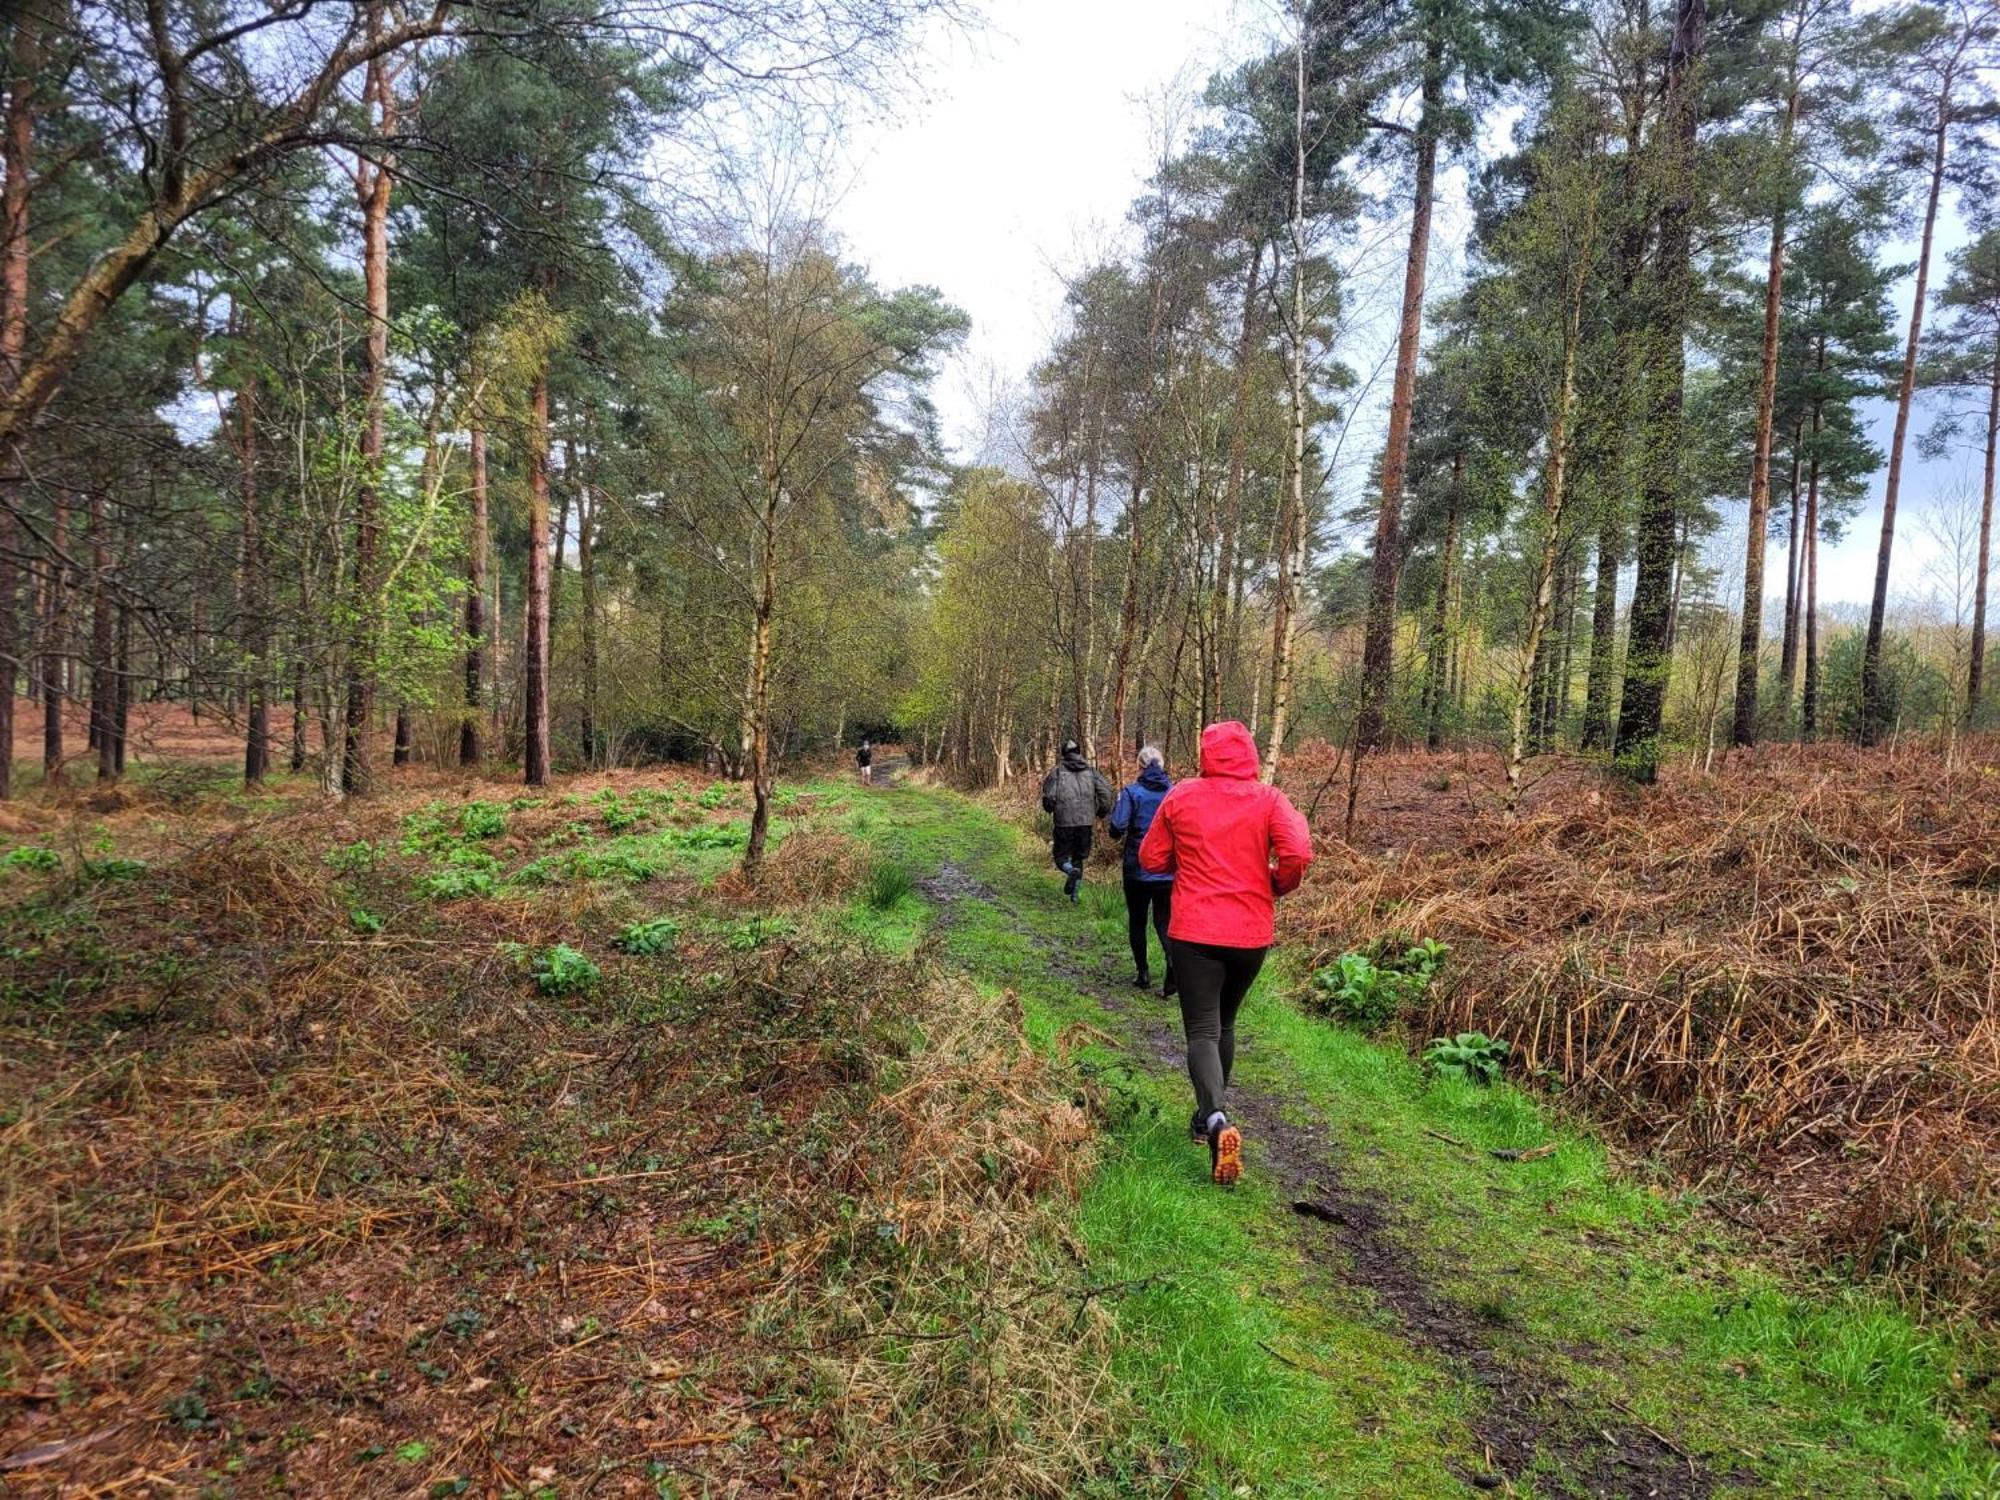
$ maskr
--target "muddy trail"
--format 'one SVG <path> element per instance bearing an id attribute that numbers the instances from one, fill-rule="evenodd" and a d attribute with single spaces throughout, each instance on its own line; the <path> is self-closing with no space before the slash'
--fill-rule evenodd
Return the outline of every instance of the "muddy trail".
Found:
<path id="1" fill-rule="evenodd" d="M 1658 1497 L 1662 1500 L 1701 1500 L 1714 1492 L 1719 1478 L 1672 1438 L 1635 1419 L 1608 1419 L 1601 1402 L 1573 1389 L 1551 1363 L 1509 1337 L 1497 1316 L 1443 1294 L 1402 1231 L 1404 1216 L 1389 1196 L 1353 1183 L 1343 1165 L 1343 1150 L 1322 1118 L 1303 1117 L 1296 1104 L 1237 1079 L 1232 1081 L 1227 1106 L 1247 1137 L 1248 1169 L 1274 1182 L 1292 1207 L 1295 1241 L 1308 1264 L 1330 1286 L 1359 1287 L 1369 1294 L 1394 1333 L 1478 1393 L 1470 1435 L 1485 1464 L 1458 1470 L 1473 1491 L 1499 1491 L 1530 1483 L 1539 1494 L 1579 1497 Z M 1003 894 L 949 861 L 918 886 L 949 929 L 956 904 L 974 900 L 996 911 L 1045 958 L 1050 970 L 1097 1004 L 1134 1065 L 1168 1078 L 1182 1077 L 1185 1059 L 1171 1001 L 1131 987 L 1125 955 L 1079 956 Z M 1592 1363 L 1595 1351 L 1570 1349 L 1567 1356 Z"/>

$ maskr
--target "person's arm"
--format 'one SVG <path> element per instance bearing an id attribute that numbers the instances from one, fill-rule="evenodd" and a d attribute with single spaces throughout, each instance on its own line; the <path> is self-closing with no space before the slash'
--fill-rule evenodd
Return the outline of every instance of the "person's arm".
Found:
<path id="1" fill-rule="evenodd" d="M 1108 824 L 1110 834 L 1115 839 L 1123 841 L 1129 833 L 1134 810 L 1131 788 L 1127 787 L 1119 791 Z"/>
<path id="2" fill-rule="evenodd" d="M 1138 858 L 1141 867 L 1151 874 L 1166 874 L 1175 868 L 1176 850 L 1173 826 L 1173 799 L 1170 794 L 1157 809 L 1147 833 L 1140 846 Z"/>
<path id="3" fill-rule="evenodd" d="M 1054 804 L 1054 789 L 1055 781 L 1058 771 L 1053 768 L 1045 777 L 1042 785 L 1041 798 L 1041 805 L 1044 813 L 1053 813 L 1055 809 Z"/>
<path id="4" fill-rule="evenodd" d="M 1104 817 L 1112 811 L 1113 801 L 1113 790 L 1105 777 L 1093 768 L 1092 772 L 1093 784 L 1094 809 L 1099 817 Z"/>
<path id="5" fill-rule="evenodd" d="M 1274 892 L 1282 896 L 1296 889 L 1313 857 L 1309 827 L 1305 819 L 1283 793 L 1274 791 L 1271 807 L 1270 840 L 1277 864 L 1272 878 Z"/>

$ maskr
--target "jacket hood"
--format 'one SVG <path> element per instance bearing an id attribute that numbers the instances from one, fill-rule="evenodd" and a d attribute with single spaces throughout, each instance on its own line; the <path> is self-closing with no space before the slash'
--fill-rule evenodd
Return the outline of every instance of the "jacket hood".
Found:
<path id="1" fill-rule="evenodd" d="M 1080 750 L 1071 749 L 1063 751 L 1061 759 L 1064 769 L 1074 772 L 1084 771 L 1090 769 L 1090 764 Z"/>
<path id="2" fill-rule="evenodd" d="M 1208 726 L 1202 733 L 1200 759 L 1202 775 L 1207 776 L 1240 779 L 1257 779 L 1261 770 L 1261 763 L 1254 741 L 1246 727 L 1238 721 L 1225 721 Z"/>
<path id="3" fill-rule="evenodd" d="M 1170 789 L 1172 782 L 1162 766 L 1155 764 L 1144 766 L 1137 778 L 1139 784 L 1154 790 L 1163 791 Z"/>

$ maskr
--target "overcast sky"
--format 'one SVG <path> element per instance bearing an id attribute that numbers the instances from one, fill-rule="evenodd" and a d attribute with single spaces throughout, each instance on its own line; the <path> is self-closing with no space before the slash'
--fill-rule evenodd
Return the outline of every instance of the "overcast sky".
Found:
<path id="1" fill-rule="evenodd" d="M 1047 347 L 1058 324 L 1064 277 L 1125 240 L 1125 211 L 1157 160 L 1157 101 L 1247 54 L 1269 11 L 1254 0 L 988 0 L 989 26 L 978 34 L 934 37 L 920 63 L 922 94 L 899 105 L 894 120 L 858 126 L 845 137 L 845 185 L 830 215 L 854 254 L 883 285 L 933 284 L 973 318 L 972 338 L 937 390 L 948 436 L 962 457 L 969 456 L 982 431 L 986 392 L 994 379 L 1018 382 Z M 1390 329 L 1387 317 L 1369 311 L 1393 305 L 1401 268 L 1378 253 L 1349 286 L 1363 312 L 1343 354 L 1367 383 L 1337 487 L 1352 489 L 1378 442 L 1388 374 L 1377 374 Z M 1923 592 L 1933 548 L 1919 523 L 1922 511 L 1953 483 L 1978 482 L 1976 454 L 1924 464 L 1914 453 L 1914 437 L 1927 423 L 1920 409 L 1906 465 L 1893 587 L 1903 597 Z M 1873 501 L 1842 544 L 1821 549 L 1821 598 L 1829 604 L 1866 600 L 1872 583 L 1884 475 L 1875 476 Z M 1463 267 L 1464 176 L 1457 172 L 1446 182 L 1432 262 L 1432 290 L 1451 286 Z M 1933 286 L 1945 272 L 1945 252 L 1965 239 L 1954 215 L 1948 217 L 1933 270 Z M 1876 415 L 1876 441 L 1887 450 L 1893 411 L 1885 402 Z M 1772 595 L 1783 596 L 1782 546 L 1768 563 Z M 1741 509 L 1729 522 L 1737 540 L 1722 550 L 1740 554 Z M 1898 296 L 1899 315 L 1907 320 L 1910 284 Z M 1914 261 L 1912 246 L 1890 251 L 1896 260 Z"/>

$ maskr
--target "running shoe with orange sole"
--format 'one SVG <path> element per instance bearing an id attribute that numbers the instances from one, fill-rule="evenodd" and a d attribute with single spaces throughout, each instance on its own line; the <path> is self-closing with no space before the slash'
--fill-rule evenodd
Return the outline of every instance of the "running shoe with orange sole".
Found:
<path id="1" fill-rule="evenodd" d="M 1212 1132 L 1209 1139 L 1211 1155 L 1212 1180 L 1219 1186 L 1233 1186 L 1241 1175 L 1241 1135 L 1237 1128 L 1225 1119 L 1219 1128 Z"/>

